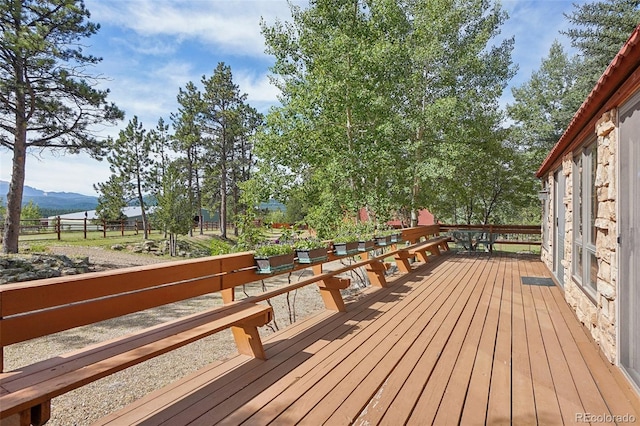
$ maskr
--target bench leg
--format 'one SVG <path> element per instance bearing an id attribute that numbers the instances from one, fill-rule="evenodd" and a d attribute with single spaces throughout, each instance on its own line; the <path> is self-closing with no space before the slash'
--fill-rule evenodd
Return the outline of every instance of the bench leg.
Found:
<path id="1" fill-rule="evenodd" d="M 224 304 L 228 304 L 234 301 L 235 299 L 235 288 L 227 288 L 229 289 L 224 289 L 220 291 L 223 301 Z"/>
<path id="2" fill-rule="evenodd" d="M 8 417 L 0 422 L 4 426 L 42 426 L 50 419 L 51 413 L 51 401 L 49 400 L 39 405 L 32 407 L 17 414 Z"/>
<path id="3" fill-rule="evenodd" d="M 231 328 L 239 353 L 246 355 L 252 356 L 255 358 L 265 360 L 266 357 L 259 333 L 257 327 L 265 325 L 273 319 L 273 313 L 270 309 L 269 313 L 262 316 L 246 320 L 236 326 L 232 326 Z"/>
<path id="4" fill-rule="evenodd" d="M 34 426 L 39 426 L 43 425 L 50 419 L 51 413 L 51 401 L 49 400 L 39 405 L 31 408 L 31 424 Z"/>
<path id="5" fill-rule="evenodd" d="M 350 284 L 350 279 L 333 277 L 325 279 L 321 282 L 318 285 L 326 309 L 345 313 L 346 309 L 340 290 L 348 288 Z"/>
<path id="6" fill-rule="evenodd" d="M 400 252 L 396 254 L 397 255 L 393 258 L 396 262 L 396 266 L 398 267 L 398 271 L 406 273 L 411 272 L 411 265 L 409 262 L 409 258 L 411 257 L 408 252 Z"/>
<path id="7" fill-rule="evenodd" d="M 233 326 L 231 328 L 239 353 L 259 359 L 265 360 L 266 356 L 264 350 L 259 333 L 256 326 Z"/>
<path id="8" fill-rule="evenodd" d="M 408 273 L 411 271 L 411 267 L 409 262 L 409 258 L 403 257 L 395 257 L 394 259 L 398 268 L 399 271 L 403 273 Z"/>
<path id="9" fill-rule="evenodd" d="M 372 286 L 379 287 L 387 287 L 387 283 L 385 277 L 385 273 L 386 269 L 384 264 L 381 262 L 376 262 L 368 265 L 365 269 L 369 279 Z"/>
<path id="10" fill-rule="evenodd" d="M 420 261 L 427 263 L 429 262 L 428 257 L 426 253 L 426 249 L 418 251 L 415 253 Z"/>
<path id="11" fill-rule="evenodd" d="M 432 246 L 434 247 L 430 247 L 429 250 L 433 255 L 439 255 L 441 254 L 440 250 L 438 246 Z"/>

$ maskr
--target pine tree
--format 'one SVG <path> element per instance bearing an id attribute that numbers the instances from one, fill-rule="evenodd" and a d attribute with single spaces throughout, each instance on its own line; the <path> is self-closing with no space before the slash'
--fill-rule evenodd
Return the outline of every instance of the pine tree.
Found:
<path id="1" fill-rule="evenodd" d="M 203 76 L 202 81 L 204 88 L 202 95 L 203 109 L 201 125 L 202 132 L 207 144 L 207 167 L 208 181 L 218 186 L 217 194 L 219 203 L 221 237 L 227 239 L 228 198 L 230 187 L 233 155 L 236 140 L 243 132 L 243 116 L 247 94 L 241 94 L 238 86 L 234 83 L 230 67 L 220 62 L 209 79 Z"/>
<path id="2" fill-rule="evenodd" d="M 121 176 L 114 174 L 110 176 L 107 182 L 94 184 L 94 189 L 99 193 L 98 202 L 96 209 L 96 214 L 99 219 L 106 221 L 118 221 L 126 218 L 122 211 L 128 204 L 127 194 L 133 193 L 133 189 L 130 182 L 125 179 Z"/>
<path id="3" fill-rule="evenodd" d="M 202 222 L 202 198 L 201 183 L 204 174 L 203 170 L 205 163 L 202 158 L 205 151 L 205 141 L 202 135 L 201 123 L 204 105 L 200 93 L 193 82 L 188 82 L 184 89 L 180 88 L 177 96 L 177 100 L 180 106 L 177 112 L 171 114 L 174 130 L 172 148 L 185 159 L 185 166 L 187 170 L 186 189 L 190 203 L 189 211 L 192 216 L 197 215 L 200 219 L 200 233 L 203 233 Z"/>
<path id="4" fill-rule="evenodd" d="M 98 32 L 99 25 L 88 21 L 90 14 L 81 0 L 7 0 L 0 2 L 0 101 L 0 144 L 14 152 L 10 188 L 7 197 L 7 211 L 4 230 L 3 251 L 9 253 L 17 253 L 21 210 L 26 169 L 26 159 L 30 150 L 56 149 L 74 153 L 86 151 L 97 157 L 103 155 L 104 143 L 98 140 L 92 131 L 93 124 L 112 122 L 122 119 L 123 113 L 112 104 L 107 103 L 108 90 L 95 90 L 98 78 L 89 73 L 88 67 L 97 63 L 102 59 L 84 53 L 81 40 Z"/>
<path id="5" fill-rule="evenodd" d="M 109 146 L 110 150 L 107 158 L 110 164 L 111 171 L 124 183 L 123 188 L 131 192 L 125 193 L 125 199 L 135 199 L 141 208 L 142 220 L 144 231 L 144 238 L 148 238 L 148 224 L 146 202 L 144 196 L 149 187 L 151 170 L 154 170 L 154 162 L 151 149 L 151 143 L 142 124 L 138 120 L 137 116 L 134 116 L 125 129 L 121 130 L 117 139 L 109 139 Z"/>
<path id="6" fill-rule="evenodd" d="M 640 0 L 602 0 L 589 3 L 581 4 L 574 3 L 574 10 L 570 13 L 565 15 L 570 24 L 570 28 L 563 32 L 570 38 L 572 46 L 578 50 L 581 60 L 578 72 L 578 79 L 573 100 L 573 111 L 577 111 L 582 102 L 593 88 L 602 74 L 636 27 L 640 22 Z"/>

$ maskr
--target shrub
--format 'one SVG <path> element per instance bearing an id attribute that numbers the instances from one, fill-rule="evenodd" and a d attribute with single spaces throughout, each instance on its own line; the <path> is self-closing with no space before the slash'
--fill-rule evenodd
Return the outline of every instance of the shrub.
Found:
<path id="1" fill-rule="evenodd" d="M 255 253 L 255 257 L 265 257 L 281 255 L 289 254 L 293 254 L 293 246 L 286 244 L 266 244 L 268 245 L 263 245 L 256 248 Z"/>
<path id="2" fill-rule="evenodd" d="M 211 241 L 210 252 L 212 256 L 234 253 L 236 251 L 234 246 L 229 243 L 225 241 L 220 239 L 215 238 Z"/>

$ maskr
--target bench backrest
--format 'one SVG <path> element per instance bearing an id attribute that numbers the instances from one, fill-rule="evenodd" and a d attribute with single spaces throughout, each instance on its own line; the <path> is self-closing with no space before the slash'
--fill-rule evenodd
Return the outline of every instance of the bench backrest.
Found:
<path id="1" fill-rule="evenodd" d="M 440 233 L 440 224 L 433 224 L 435 225 L 417 226 L 419 227 L 407 228 L 402 230 L 402 237 L 404 241 L 408 241 L 412 243 L 418 242 L 423 238 L 428 239 L 433 236 L 438 236 Z"/>
<path id="2" fill-rule="evenodd" d="M 255 266 L 252 253 L 243 253 L 165 263 L 71 276 L 60 277 L 0 286 L 0 347 L 143 310 L 222 290 L 226 274 Z"/>

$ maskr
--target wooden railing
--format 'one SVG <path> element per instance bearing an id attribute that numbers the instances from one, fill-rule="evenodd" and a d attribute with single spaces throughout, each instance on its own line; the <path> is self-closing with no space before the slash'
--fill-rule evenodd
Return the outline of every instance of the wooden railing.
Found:
<path id="1" fill-rule="evenodd" d="M 234 302 L 234 288 L 266 278 L 257 274 L 252 251 L 248 252 L 41 280 L 0 286 L 0 420 L 15 415 L 23 422 L 42 425 L 50 417 L 50 399 L 88 383 L 227 328 L 231 328 L 240 353 L 263 358 L 264 352 L 256 329 L 272 319 L 272 308 L 257 303 L 317 282 L 327 310 L 345 310 L 340 290 L 348 287 L 350 280 L 336 276 L 357 268 L 364 267 L 372 285 L 385 287 L 386 259 L 393 255 L 406 270 L 407 258 L 415 254 L 426 261 L 426 249 L 437 255 L 439 245 L 446 249 L 448 237 L 438 237 L 441 227 L 433 225 L 402 230 L 402 239 L 410 243 L 377 248 L 385 252 L 378 255 L 368 252 L 339 256 L 329 250 L 327 261 L 313 264 L 296 264 L 294 270 L 312 268 L 314 274 L 311 278 Z M 98 343 L 62 356 L 53 353 L 49 359 L 4 373 L 3 348 L 7 346 L 93 323 L 220 291 L 225 305 L 142 330 L 107 342 Z M 342 258 L 360 256 L 355 262 L 331 271 L 323 271 L 323 264 Z"/>
<path id="2" fill-rule="evenodd" d="M 440 224 L 440 228 L 441 232 L 451 235 L 457 231 L 476 231 L 483 234 L 484 241 L 493 249 L 493 245 L 498 244 L 537 245 L 541 245 L 541 227 L 538 225 L 503 225 L 489 224 L 485 225 L 481 224 Z"/>

